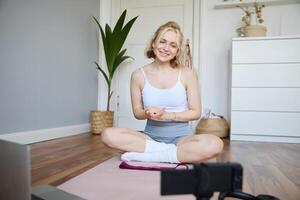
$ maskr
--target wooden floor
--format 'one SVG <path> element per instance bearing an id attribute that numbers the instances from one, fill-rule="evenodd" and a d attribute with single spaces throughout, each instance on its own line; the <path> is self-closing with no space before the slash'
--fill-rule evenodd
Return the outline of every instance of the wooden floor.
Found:
<path id="1" fill-rule="evenodd" d="M 300 200 L 300 144 L 265 143 L 232 141 L 224 140 L 225 146 L 223 153 L 216 158 L 217 162 L 237 162 L 242 164 L 244 172 L 243 190 L 249 193 L 257 195 L 262 193 L 275 195 L 282 200 Z M 108 148 L 100 141 L 100 137 L 88 133 L 30 145 L 31 147 L 31 161 L 32 185 L 48 184 L 57 186 L 106 160 L 119 153 Z"/>

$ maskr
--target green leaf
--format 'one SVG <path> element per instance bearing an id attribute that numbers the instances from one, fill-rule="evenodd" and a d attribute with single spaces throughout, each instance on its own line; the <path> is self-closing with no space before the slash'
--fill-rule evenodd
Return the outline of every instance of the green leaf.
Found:
<path id="1" fill-rule="evenodd" d="M 120 50 L 122 47 L 126 39 L 131 28 L 133 24 L 137 18 L 139 16 L 137 16 L 131 20 L 126 24 L 122 30 L 120 35 L 118 36 L 121 36 L 117 39 L 120 41 L 120 45 L 119 43 L 120 46 L 118 51 L 120 51 Z"/>
<path id="2" fill-rule="evenodd" d="M 115 59 L 116 55 L 117 57 L 126 39 L 131 28 L 133 24 L 137 18 L 137 15 L 136 17 L 129 21 L 124 27 L 125 28 L 119 29 L 120 27 L 117 29 L 115 28 L 113 33 L 113 38 L 115 38 L 114 42 L 112 46 L 112 55 Z M 120 20 L 123 16 L 127 15 L 126 14 L 125 10 L 122 15 L 119 19 Z M 112 66 L 113 65 L 114 65 L 115 60 L 113 58 L 111 61 Z"/>
<path id="3" fill-rule="evenodd" d="M 106 61 L 109 60 L 109 53 L 106 52 L 109 52 L 108 46 L 108 42 L 107 37 L 106 37 L 102 27 L 97 19 L 98 18 L 96 18 L 93 16 L 94 21 L 97 23 L 98 27 L 100 30 L 102 41 L 102 42 L 104 49 Z"/>
<path id="4" fill-rule="evenodd" d="M 113 62 L 113 50 L 112 52 L 113 44 L 113 39 L 111 29 L 109 25 L 107 24 L 106 23 L 105 30 L 107 46 L 107 51 L 105 51 L 105 54 L 107 54 L 108 59 L 106 59 L 107 66 L 108 68 L 108 70 L 111 74 L 111 70 L 110 68 L 112 67 L 110 67 Z"/>
<path id="5" fill-rule="evenodd" d="M 117 57 L 122 57 L 125 53 L 127 50 L 128 49 L 123 49 L 118 55 Z"/>
<path id="6" fill-rule="evenodd" d="M 97 69 L 101 72 L 105 79 L 108 85 L 110 85 L 110 81 L 107 75 L 106 74 L 101 68 L 97 62 L 94 63 L 97 65 Z"/>
<path id="7" fill-rule="evenodd" d="M 125 60 L 130 58 L 133 59 L 132 57 L 128 56 L 123 56 L 121 57 L 117 57 L 115 61 L 115 64 L 113 70 L 112 77 L 114 74 L 114 73 L 118 67 L 119 67 L 121 63 L 125 61 Z"/>
<path id="8" fill-rule="evenodd" d="M 127 10 L 124 10 L 122 14 L 119 18 L 114 29 L 112 33 L 112 37 L 115 38 L 115 39 L 112 44 L 112 53 L 113 57 L 116 57 L 120 50 L 122 46 L 122 45 L 119 41 L 120 37 L 122 33 L 122 30 L 126 15 Z"/>
<path id="9" fill-rule="evenodd" d="M 125 53 L 126 51 L 126 49 L 125 49 L 121 51 L 116 57 L 114 61 L 112 73 L 110 75 L 112 79 L 112 75 L 113 76 L 115 71 L 118 67 L 120 63 L 120 60 Z"/>
<path id="10" fill-rule="evenodd" d="M 125 19 L 127 10 L 125 9 L 118 20 L 113 31 L 113 33 L 120 32 L 122 29 Z"/>

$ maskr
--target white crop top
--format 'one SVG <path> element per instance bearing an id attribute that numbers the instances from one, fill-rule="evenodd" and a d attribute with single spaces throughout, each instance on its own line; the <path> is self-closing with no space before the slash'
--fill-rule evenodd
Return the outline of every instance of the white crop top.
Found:
<path id="1" fill-rule="evenodd" d="M 187 97 L 185 88 L 180 80 L 181 73 L 181 69 L 179 72 L 178 77 L 176 84 L 172 88 L 162 89 L 154 87 L 150 84 L 143 69 L 144 68 L 140 68 L 143 74 L 144 78 L 144 86 L 142 90 L 142 98 L 144 106 L 144 108 L 151 107 L 162 107 L 164 108 L 166 112 L 180 112 L 188 110 L 187 103 Z"/>

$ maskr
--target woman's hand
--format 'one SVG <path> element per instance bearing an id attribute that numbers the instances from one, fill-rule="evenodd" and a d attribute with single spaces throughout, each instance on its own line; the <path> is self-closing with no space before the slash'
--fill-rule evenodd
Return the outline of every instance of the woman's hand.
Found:
<path id="1" fill-rule="evenodd" d="M 149 118 L 147 118 L 153 120 L 158 121 L 174 121 L 176 118 L 176 114 L 173 112 L 165 112 L 163 109 L 162 111 L 160 110 L 157 111 L 155 108 L 154 110 L 151 110 L 155 112 L 155 114 L 151 115 L 149 114 Z M 148 112 L 148 114 L 149 113 L 151 112 Z M 147 113 L 147 111 L 145 112 Z"/>
<path id="2" fill-rule="evenodd" d="M 150 119 L 154 120 L 159 118 L 165 113 L 164 108 L 160 107 L 149 107 L 145 109 L 145 113 L 148 119 Z"/>
<path id="3" fill-rule="evenodd" d="M 176 113 L 174 112 L 165 112 L 160 118 L 160 120 L 165 121 L 176 121 Z"/>

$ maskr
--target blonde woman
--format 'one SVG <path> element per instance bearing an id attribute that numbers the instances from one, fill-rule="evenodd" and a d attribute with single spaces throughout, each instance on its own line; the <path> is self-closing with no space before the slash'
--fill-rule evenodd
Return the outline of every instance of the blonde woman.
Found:
<path id="1" fill-rule="evenodd" d="M 121 157 L 122 160 L 127 161 L 160 162 L 177 163 L 194 163 L 203 161 L 212 158 L 221 152 L 223 148 L 223 141 L 216 136 L 203 134 L 194 136 L 188 122 L 199 119 L 201 112 L 201 104 L 199 86 L 197 77 L 193 70 L 182 66 L 183 40 L 183 35 L 178 24 L 171 21 L 160 26 L 154 34 L 146 50 L 146 56 L 154 61 L 134 71 L 131 77 L 131 97 L 133 113 L 136 118 L 142 120 L 147 119 L 147 123 L 143 133 L 125 128 L 107 128 L 102 133 L 102 139 L 105 144 L 109 146 L 126 152 Z"/>

